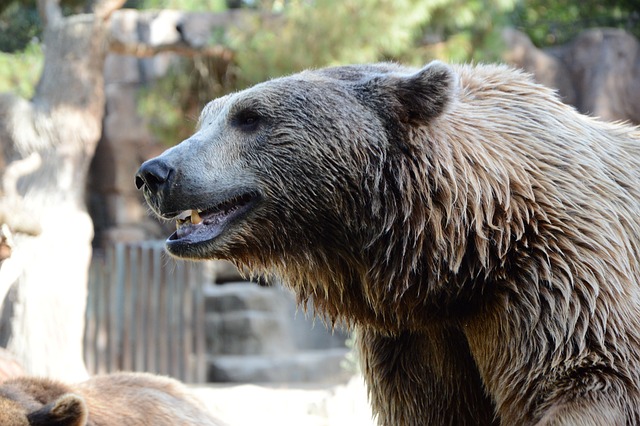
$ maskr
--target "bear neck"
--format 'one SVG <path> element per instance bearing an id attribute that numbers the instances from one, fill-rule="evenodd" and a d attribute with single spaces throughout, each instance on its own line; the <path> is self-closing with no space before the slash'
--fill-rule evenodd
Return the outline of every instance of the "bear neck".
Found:
<path id="1" fill-rule="evenodd" d="M 492 153 L 479 151 L 477 140 L 466 144 L 451 139 L 451 133 L 439 129 L 454 125 L 443 118 L 428 127 L 415 130 L 406 136 L 406 140 L 418 140 L 421 144 L 406 144 L 400 149 L 391 146 L 384 157 L 379 159 L 378 168 L 363 185 L 368 193 L 375 194 L 361 212 L 371 229 L 365 240 L 360 263 L 365 265 L 365 270 L 347 278 L 350 286 L 363 290 L 355 294 L 362 299 L 352 303 L 369 309 L 354 309 L 363 313 L 362 323 L 370 325 L 372 316 L 383 330 L 419 329 L 426 320 L 451 319 L 479 305 L 477 288 L 503 271 L 510 252 L 536 234 L 537 219 L 532 216 L 530 206 L 534 197 L 531 183 L 516 165 L 497 168 Z"/>
<path id="2" fill-rule="evenodd" d="M 424 134 L 410 136 L 425 141 L 422 145 L 405 147 L 403 151 L 391 149 L 375 160 L 374 172 L 364 178 L 363 188 L 370 197 L 355 214 L 363 218 L 360 223 L 370 224 L 353 231 L 352 245 L 348 249 L 304 250 L 286 256 L 271 270 L 294 290 L 303 306 L 311 302 L 317 312 L 332 322 L 371 326 L 389 333 L 421 328 L 425 322 L 454 318 L 479 306 L 477 288 L 503 270 L 515 240 L 527 245 L 527 234 L 535 234 L 536 221 L 528 207 L 533 196 L 529 182 L 518 182 L 506 174 L 493 176 L 480 173 L 489 167 L 478 159 L 470 160 L 472 154 L 443 135 L 442 140 L 424 128 Z"/>

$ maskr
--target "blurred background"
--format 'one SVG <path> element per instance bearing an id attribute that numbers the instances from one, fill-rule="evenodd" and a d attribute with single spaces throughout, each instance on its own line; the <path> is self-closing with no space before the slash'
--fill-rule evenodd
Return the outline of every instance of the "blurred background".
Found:
<path id="1" fill-rule="evenodd" d="M 139 370 L 166 374 L 198 386 L 219 412 L 234 411 L 236 424 L 242 424 L 244 400 L 261 401 L 254 411 L 263 415 L 289 410 L 291 424 L 370 423 L 365 392 L 357 377 L 358 366 L 351 348 L 352 334 L 339 326 L 328 330 L 321 318 L 297 305 L 292 295 L 269 277 L 248 277 L 226 262 L 179 262 L 166 256 L 161 245 L 173 225 L 152 219 L 132 180 L 139 164 L 191 135 L 201 108 L 212 99 L 271 78 L 307 69 L 350 63 L 394 61 L 418 67 L 436 58 L 450 62 L 504 62 L 532 73 L 538 82 L 557 89 L 562 99 L 584 113 L 608 119 L 640 123 L 640 2 L 636 0 L 310 0 L 2 0 L 0 8 L 0 379 L 26 373 L 77 381 L 92 374 L 123 370 Z M 282 391 L 275 400 L 266 396 Z"/>

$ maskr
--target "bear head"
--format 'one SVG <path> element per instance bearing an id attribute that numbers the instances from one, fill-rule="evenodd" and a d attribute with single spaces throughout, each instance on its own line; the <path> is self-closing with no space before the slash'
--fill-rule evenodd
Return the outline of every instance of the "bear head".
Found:
<path id="1" fill-rule="evenodd" d="M 301 299 L 313 299 L 318 304 L 328 286 L 339 287 L 340 292 L 362 293 L 357 284 L 359 275 L 370 273 L 369 267 L 381 253 L 369 253 L 373 241 L 390 232 L 393 224 L 408 219 L 400 206 L 411 189 L 403 187 L 404 181 L 396 176 L 398 166 L 393 162 L 411 154 L 424 140 L 425 129 L 443 113 L 455 97 L 457 80 L 454 70 L 437 60 L 417 71 L 393 64 L 355 65 L 308 71 L 266 82 L 212 101 L 204 108 L 194 135 L 161 155 L 144 163 L 136 175 L 136 186 L 143 191 L 149 206 L 160 218 L 177 221 L 177 229 L 166 241 L 167 250 L 176 257 L 199 259 L 221 258 L 228 259 L 254 270 L 287 276 Z M 324 291 L 317 286 L 325 280 Z"/>
<path id="2" fill-rule="evenodd" d="M 53 401 L 44 405 L 37 403 L 33 400 L 22 398 L 12 399 L 10 394 L 3 392 L 0 396 L 0 424 L 7 426 L 82 426 L 87 423 L 88 413 L 85 403 L 82 397 L 70 393 L 62 395 Z"/>

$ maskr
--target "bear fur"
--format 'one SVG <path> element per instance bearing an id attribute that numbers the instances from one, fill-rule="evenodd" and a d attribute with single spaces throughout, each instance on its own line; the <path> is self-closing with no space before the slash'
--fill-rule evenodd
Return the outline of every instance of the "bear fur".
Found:
<path id="1" fill-rule="evenodd" d="M 204 409 L 200 401 L 190 394 L 186 387 L 179 382 L 170 378 L 144 373 L 116 373 L 108 375 L 96 376 L 84 382 L 72 385 L 44 378 L 28 377 L 19 377 L 0 383 L 0 425 L 7 426 L 106 426 L 112 425 L 145 426 L 166 426 L 189 425 L 212 426 L 221 424 Z"/>
<path id="2" fill-rule="evenodd" d="M 135 180 L 155 214 L 165 219 L 177 219 L 178 230 L 167 239 L 167 250 L 175 256 L 196 259 L 221 258 L 281 277 L 303 303 L 309 301 L 332 322 L 344 320 L 357 329 L 361 365 L 375 416 L 382 425 L 640 425 L 640 131 L 630 125 L 606 123 L 578 113 L 524 73 L 499 65 L 454 66 L 433 62 L 418 70 L 391 64 L 358 65 L 315 70 L 272 80 L 210 102 L 203 110 L 195 135 L 141 166 Z"/>

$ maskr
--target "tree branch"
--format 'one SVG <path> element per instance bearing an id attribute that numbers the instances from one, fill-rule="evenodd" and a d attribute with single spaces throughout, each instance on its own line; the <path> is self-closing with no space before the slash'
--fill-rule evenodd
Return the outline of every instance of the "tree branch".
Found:
<path id="1" fill-rule="evenodd" d="M 14 161 L 8 164 L 4 173 L 2 184 L 2 189 L 6 197 L 19 197 L 17 190 L 17 182 L 19 178 L 35 171 L 42 163 L 41 157 L 37 152 L 33 152 L 27 157 L 23 159 Z"/>
<path id="2" fill-rule="evenodd" d="M 98 0 L 94 7 L 94 12 L 97 17 L 103 20 L 107 20 L 111 17 L 112 13 L 121 8 L 125 4 L 126 0 Z"/>
<path id="3" fill-rule="evenodd" d="M 14 161 L 8 164 L 2 177 L 2 184 L 3 200 L 0 204 L 0 225 L 6 224 L 10 230 L 16 233 L 24 233 L 30 235 L 38 235 L 41 231 L 40 223 L 34 219 L 32 214 L 23 206 L 23 200 L 17 189 L 17 183 L 19 178 L 27 175 L 39 168 L 42 163 L 42 158 L 36 151 L 23 159 Z M 9 245 L 5 238 L 4 243 Z"/>
<path id="4" fill-rule="evenodd" d="M 234 54 L 233 50 L 214 41 L 215 35 L 226 31 L 232 27 L 241 25 L 248 14 L 243 11 L 233 11 L 221 13 L 192 13 L 168 10 L 158 11 L 138 11 L 123 9 L 114 14 L 111 20 L 111 29 L 108 36 L 109 50 L 114 53 L 139 57 L 150 57 L 160 53 L 170 52 L 185 56 L 205 56 L 216 57 L 229 61 L 233 59 Z M 131 36 L 132 32 L 128 29 L 137 27 L 156 29 L 153 35 L 148 35 L 143 39 Z"/>
<path id="5" fill-rule="evenodd" d="M 189 57 L 196 56 L 211 56 L 231 60 L 234 54 L 232 50 L 226 47 L 219 45 L 200 47 L 194 47 L 184 42 L 167 43 L 155 45 L 151 45 L 146 43 L 136 42 L 125 42 L 121 40 L 110 39 L 110 51 L 114 53 L 139 57 L 151 57 L 157 54 L 165 52 L 170 52 Z"/>
<path id="6" fill-rule="evenodd" d="M 44 27 L 56 25 L 61 22 L 63 17 L 61 9 L 59 4 L 59 0 L 37 0 L 37 7 L 43 26 Z"/>

